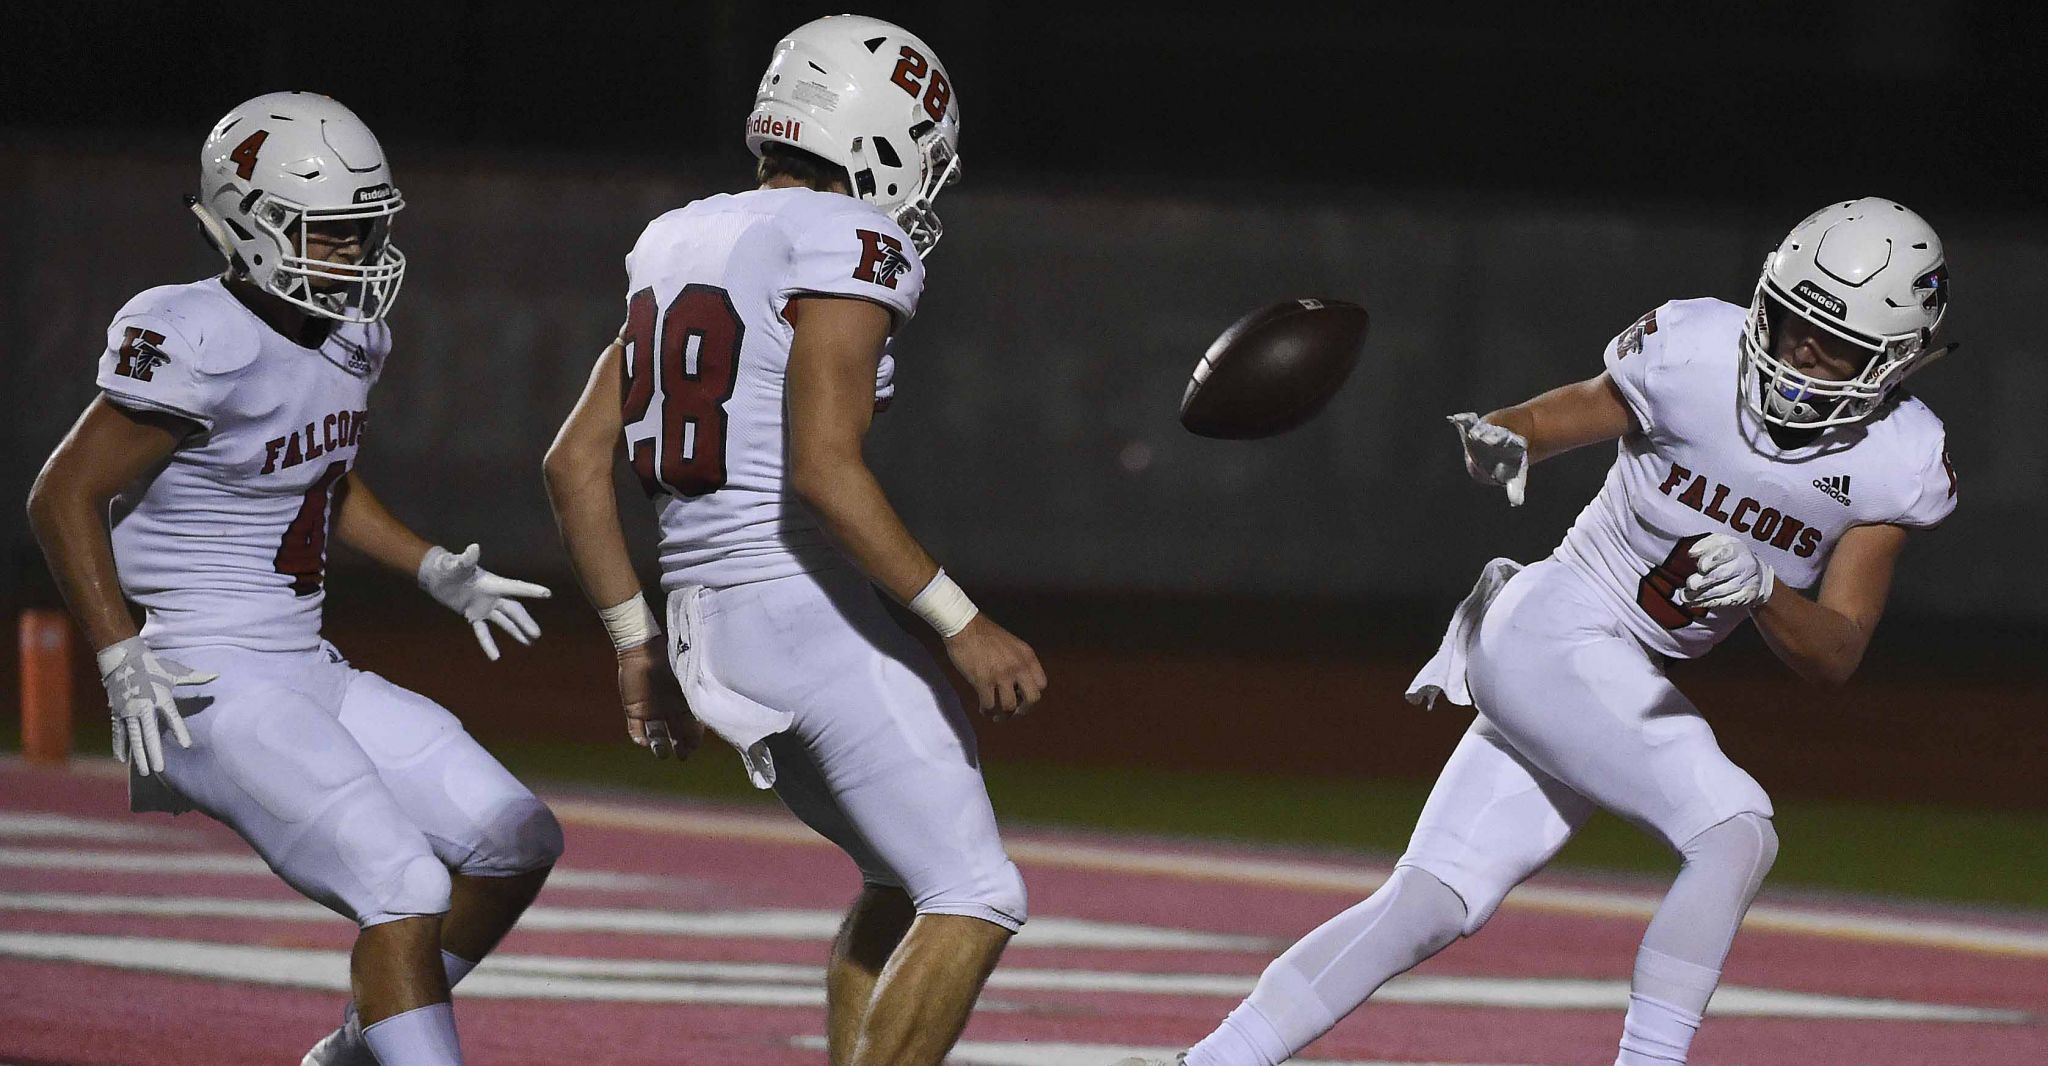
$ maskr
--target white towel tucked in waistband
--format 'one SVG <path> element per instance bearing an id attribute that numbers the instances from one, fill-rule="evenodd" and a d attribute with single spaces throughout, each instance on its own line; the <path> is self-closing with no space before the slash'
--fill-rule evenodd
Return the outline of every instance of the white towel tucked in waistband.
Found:
<path id="1" fill-rule="evenodd" d="M 722 684 L 707 669 L 700 599 L 705 590 L 700 586 L 687 586 L 670 593 L 666 605 L 671 665 L 690 710 L 697 718 L 739 752 L 749 778 L 756 788 L 771 788 L 776 778 L 773 760 L 765 742 L 768 737 L 787 730 L 794 720 L 791 712 L 774 710 Z"/>
<path id="2" fill-rule="evenodd" d="M 1467 684 L 1466 671 L 1469 649 L 1487 609 L 1499 591 L 1524 565 L 1510 559 L 1496 558 L 1487 563 L 1473 589 L 1456 609 L 1438 650 L 1411 682 L 1405 694 L 1408 702 L 1433 708 L 1439 696 L 1459 705 L 1472 706 L 1472 698 Z"/>

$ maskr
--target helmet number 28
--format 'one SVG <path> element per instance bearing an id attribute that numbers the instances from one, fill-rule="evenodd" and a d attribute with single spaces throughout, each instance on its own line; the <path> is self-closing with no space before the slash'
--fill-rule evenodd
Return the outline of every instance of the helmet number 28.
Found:
<path id="1" fill-rule="evenodd" d="M 652 287 L 641 289 L 630 297 L 626 326 L 621 338 L 627 347 L 622 415 L 627 447 L 635 472 L 650 498 L 664 491 L 687 498 L 717 491 L 727 483 L 726 444 L 729 420 L 724 406 L 734 393 L 745 326 L 725 289 L 701 283 L 684 286 L 657 319 L 657 298 Z M 657 361 L 659 366 L 659 416 L 651 426 L 644 425 L 657 393 Z"/>
<path id="2" fill-rule="evenodd" d="M 952 94 L 951 87 L 944 73 L 931 70 L 929 60 L 914 48 L 906 45 L 899 50 L 900 60 L 893 73 L 890 80 L 915 98 L 922 96 L 924 110 L 934 123 L 942 121 Z M 925 79 L 929 76 L 927 84 L 920 84 L 920 79 Z"/>

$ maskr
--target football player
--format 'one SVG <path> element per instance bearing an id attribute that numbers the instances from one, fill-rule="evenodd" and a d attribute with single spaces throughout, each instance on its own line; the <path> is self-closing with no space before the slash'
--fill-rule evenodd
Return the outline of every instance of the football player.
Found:
<path id="1" fill-rule="evenodd" d="M 983 982 L 1026 915 L 1024 884 L 1002 845 L 978 766 L 973 729 L 937 663 L 884 609 L 876 584 L 932 626 L 986 712 L 1002 718 L 1029 710 L 1047 684 L 1033 650 L 982 613 L 909 533 L 862 457 L 862 437 L 895 388 L 890 342 L 915 313 L 925 278 L 924 258 L 941 235 L 931 201 L 958 173 L 959 100 L 933 49 L 900 27 L 868 17 L 834 16 L 801 25 L 776 46 L 745 128 L 760 187 L 700 200 L 653 220 L 627 258 L 626 319 L 545 459 L 548 490 L 580 581 L 614 639 L 629 735 L 658 756 L 689 753 L 707 725 L 740 752 L 749 776 L 854 859 L 864 883 L 832 949 L 827 981 L 829 1053 L 834 1064 L 936 1065 L 957 1038 Z M 648 609 L 624 544 L 611 485 L 620 450 L 658 511 L 664 618 Z"/>
<path id="2" fill-rule="evenodd" d="M 1869 198 L 1830 205 L 1802 221 L 1767 260 L 1748 309 L 1711 299 L 1674 300 L 1645 315 L 1607 345 L 1603 373 L 1487 415 L 1452 415 L 1471 475 L 1521 501 L 1529 464 L 1590 443 L 1619 440 L 1606 483 L 1550 557 L 1527 567 L 1496 559 L 1457 612 L 1441 649 L 1413 682 L 1411 701 L 1445 698 L 1475 707 L 1478 716 L 1444 768 L 1392 877 L 1371 897 L 1310 933 L 1267 968 L 1250 997 L 1184 1057 L 1189 1066 L 1271 1066 L 1293 1056 L 1396 976 L 1480 928 L 1512 888 L 1544 866 L 1597 806 L 1650 830 L 1683 859 L 1679 874 L 1649 925 L 1637 956 L 1616 1066 L 1683 1064 L 1737 929 L 1777 852 L 1770 798 L 1722 752 L 1701 712 L 1664 676 L 1663 661 L 1703 655 L 1747 619 L 1795 674 L 1831 686 L 1854 674 L 1880 617 L 1907 530 L 1934 527 L 1954 510 L 1956 489 L 1940 420 L 1900 385 L 1949 349 L 1932 342 L 1948 304 L 1948 275 L 1940 239 L 1921 217 L 1889 200 Z"/>
<path id="3" fill-rule="evenodd" d="M 221 277 L 145 290 L 115 316 L 98 369 L 99 394 L 47 461 L 29 497 L 32 525 L 75 618 L 92 643 L 111 703 L 114 754 L 129 765 L 135 810 L 200 811 L 234 828 L 291 887 L 358 923 L 345 1023 L 306 1055 L 307 1064 L 459 1064 L 449 989 L 497 943 L 541 887 L 561 849 L 561 830 L 548 808 L 484 751 L 445 708 L 348 663 L 320 634 L 329 536 L 418 581 L 426 593 L 468 619 L 487 656 L 498 658 L 491 624 L 525 644 L 539 631 L 517 597 L 547 596 L 547 590 L 482 570 L 476 545 L 458 553 L 428 544 L 381 505 L 354 468 L 367 426 L 368 398 L 391 345 L 386 318 L 407 265 L 388 235 L 402 201 L 376 137 L 351 111 L 326 96 L 294 92 L 262 95 L 231 110 L 204 141 L 195 215 L 229 265 Z M 146 611 L 139 633 L 123 594 Z"/>

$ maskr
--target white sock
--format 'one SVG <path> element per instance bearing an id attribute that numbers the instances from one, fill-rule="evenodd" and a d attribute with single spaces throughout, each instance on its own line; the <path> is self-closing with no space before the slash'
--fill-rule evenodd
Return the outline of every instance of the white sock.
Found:
<path id="1" fill-rule="evenodd" d="M 465 978 L 479 964 L 441 950 L 441 957 L 447 982 L 451 990 Z M 345 1008 L 343 1030 L 352 1039 L 361 1037 L 361 1028 L 355 1004 L 351 1001 Z"/>
<path id="2" fill-rule="evenodd" d="M 1777 839 L 1768 818 L 1751 813 L 1735 816 L 1697 835 L 1680 849 L 1686 860 L 1669 893 L 1651 920 L 1635 962 L 1630 1001 L 1615 1066 L 1682 1066 L 1720 977 L 1720 968 L 1746 911 L 1777 853 Z"/>
<path id="3" fill-rule="evenodd" d="M 441 955 L 448 984 L 451 990 L 477 966 L 478 962 L 463 959 L 443 949 Z"/>
<path id="4" fill-rule="evenodd" d="M 1703 1020 L 1701 1015 L 1638 993 L 1632 993 L 1615 1066 L 1684 1066 L 1692 1039 Z"/>
<path id="5" fill-rule="evenodd" d="M 1291 1056 L 1292 1051 L 1267 1018 L 1249 1001 L 1235 1009 L 1214 1032 L 1189 1050 L 1186 1066 L 1277 1066 Z"/>
<path id="6" fill-rule="evenodd" d="M 365 1041 L 382 1066 L 462 1066 L 462 1057 L 451 1004 L 444 1002 L 416 1008 L 367 1026 L 363 1031 Z"/>
<path id="7" fill-rule="evenodd" d="M 1387 980 L 1415 966 L 1458 938 L 1467 916 L 1464 902 L 1451 888 L 1420 868 L 1399 867 L 1378 892 L 1309 933 L 1266 968 L 1250 996 L 1212 1035 L 1191 1049 L 1188 1066 L 1275 1066 L 1302 1050 L 1370 997 Z"/>

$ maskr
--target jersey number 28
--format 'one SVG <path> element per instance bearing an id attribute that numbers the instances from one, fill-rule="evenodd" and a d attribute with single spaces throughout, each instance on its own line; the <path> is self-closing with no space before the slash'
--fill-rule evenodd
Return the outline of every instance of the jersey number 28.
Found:
<path id="1" fill-rule="evenodd" d="M 727 482 L 726 443 L 729 423 L 724 405 L 734 395 L 745 328 L 725 288 L 689 283 L 657 317 L 657 298 L 651 286 L 631 295 L 625 332 L 626 356 L 622 411 L 626 444 L 635 471 L 649 497 L 664 491 L 689 498 L 717 491 Z M 659 365 L 660 416 L 651 428 L 642 426 L 656 397 L 657 360 Z"/>

